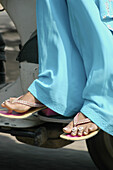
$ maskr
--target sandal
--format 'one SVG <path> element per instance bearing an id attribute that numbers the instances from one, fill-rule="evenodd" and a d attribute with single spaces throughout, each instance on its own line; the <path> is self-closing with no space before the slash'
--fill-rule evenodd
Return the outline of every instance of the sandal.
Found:
<path id="1" fill-rule="evenodd" d="M 55 112 L 48 108 L 38 113 L 38 115 L 39 119 L 45 122 L 49 122 L 60 123 L 70 123 L 68 122 L 72 121 L 73 117 L 65 117 Z"/>
<path id="2" fill-rule="evenodd" d="M 9 118 L 20 119 L 26 118 L 30 116 L 34 113 L 38 111 L 40 111 L 47 108 L 45 105 L 39 103 L 35 103 L 29 102 L 22 100 L 18 100 L 23 96 L 21 96 L 17 98 L 11 103 L 19 103 L 23 105 L 26 105 L 31 107 L 28 111 L 21 113 L 17 112 L 12 110 L 13 111 L 9 110 L 6 110 L 0 109 L 0 116 Z M 11 102 L 10 99 L 5 100 L 8 102 Z"/>
<path id="3" fill-rule="evenodd" d="M 60 138 L 73 141 L 85 140 L 90 138 L 96 135 L 96 133 L 97 135 L 100 129 L 98 127 L 98 129 L 94 131 L 89 133 L 90 134 L 80 136 L 76 135 L 77 136 L 73 136 L 69 133 L 64 133 L 60 135 Z M 79 112 L 75 117 L 73 121 L 74 121 L 75 128 L 74 126 L 75 129 L 77 126 L 78 125 L 80 125 L 91 122 L 91 120 L 87 118 L 84 119 L 79 121 L 78 120 Z"/>

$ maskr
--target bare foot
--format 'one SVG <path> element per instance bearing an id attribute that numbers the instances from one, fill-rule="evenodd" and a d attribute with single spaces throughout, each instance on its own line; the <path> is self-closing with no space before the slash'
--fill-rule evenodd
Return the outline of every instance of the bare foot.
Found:
<path id="1" fill-rule="evenodd" d="M 9 110 L 13 110 L 17 112 L 22 113 L 27 111 L 32 107 L 23 104 L 17 103 L 13 103 L 13 101 L 17 98 L 10 98 L 10 102 L 7 101 L 7 100 L 1 104 L 1 106 L 8 109 Z M 26 93 L 26 94 L 22 96 L 20 100 L 22 100 L 33 103 L 37 103 L 42 104 L 29 92 Z"/>
<path id="2" fill-rule="evenodd" d="M 74 125 L 74 121 L 71 121 L 67 126 L 63 128 L 63 130 L 65 133 L 69 133 L 73 136 L 79 135 L 77 136 L 87 135 L 91 132 L 96 131 L 98 128 L 98 126 L 92 122 L 83 123 L 82 125 L 82 123 L 78 125 Z M 84 119 L 88 118 L 85 116 L 80 112 L 78 115 L 78 121 L 77 119 L 78 122 L 83 121 L 84 121 Z"/>

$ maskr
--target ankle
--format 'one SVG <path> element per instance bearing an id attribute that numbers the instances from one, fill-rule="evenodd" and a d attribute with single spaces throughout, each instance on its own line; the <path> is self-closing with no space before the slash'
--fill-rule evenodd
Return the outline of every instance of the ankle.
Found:
<path id="1" fill-rule="evenodd" d="M 24 100 L 26 100 L 30 102 L 37 103 L 42 103 L 40 101 L 35 98 L 32 94 L 31 92 L 30 94 L 29 90 L 22 98 Z"/>

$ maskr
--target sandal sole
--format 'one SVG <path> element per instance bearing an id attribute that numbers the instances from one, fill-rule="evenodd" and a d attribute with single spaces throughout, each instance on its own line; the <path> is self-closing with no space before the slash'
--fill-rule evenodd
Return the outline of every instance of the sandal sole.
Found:
<path id="1" fill-rule="evenodd" d="M 69 134 L 64 133 L 60 135 L 60 138 L 67 140 L 76 141 L 85 140 L 90 138 L 98 134 L 100 130 L 101 129 L 99 129 L 95 131 L 90 133 L 91 134 L 89 134 L 85 136 L 74 136 L 74 137 Z"/>
<path id="2" fill-rule="evenodd" d="M 14 119 L 22 119 L 27 118 L 34 114 L 34 113 L 42 110 L 47 108 L 46 105 L 45 107 L 39 108 L 33 108 L 28 111 L 23 113 L 19 113 L 14 111 L 12 113 L 8 113 L 8 111 L 1 109 L 0 112 L 0 117 L 4 117 Z"/>

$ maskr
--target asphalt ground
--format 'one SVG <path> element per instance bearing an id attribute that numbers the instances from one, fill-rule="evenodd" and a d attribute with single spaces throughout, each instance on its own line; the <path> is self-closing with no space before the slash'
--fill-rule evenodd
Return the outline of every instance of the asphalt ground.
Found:
<path id="1" fill-rule="evenodd" d="M 74 143 L 62 148 L 58 149 L 48 149 L 32 146 L 18 142 L 13 136 L 6 134 L 1 133 L 0 136 L 0 170 L 73 170 L 95 170 L 97 169 L 91 159 L 87 149 L 85 141 L 75 142 Z M 20 39 L 18 34 L 16 31 L 16 29 L 10 19 L 5 12 L 1 13 L 0 14 L 0 33 L 2 33 L 4 39 L 6 44 L 6 55 L 7 59 L 6 66 L 6 78 L 7 82 L 16 80 L 19 74 L 19 65 L 16 59 L 17 56 L 19 51 L 18 44 L 20 43 Z"/>

